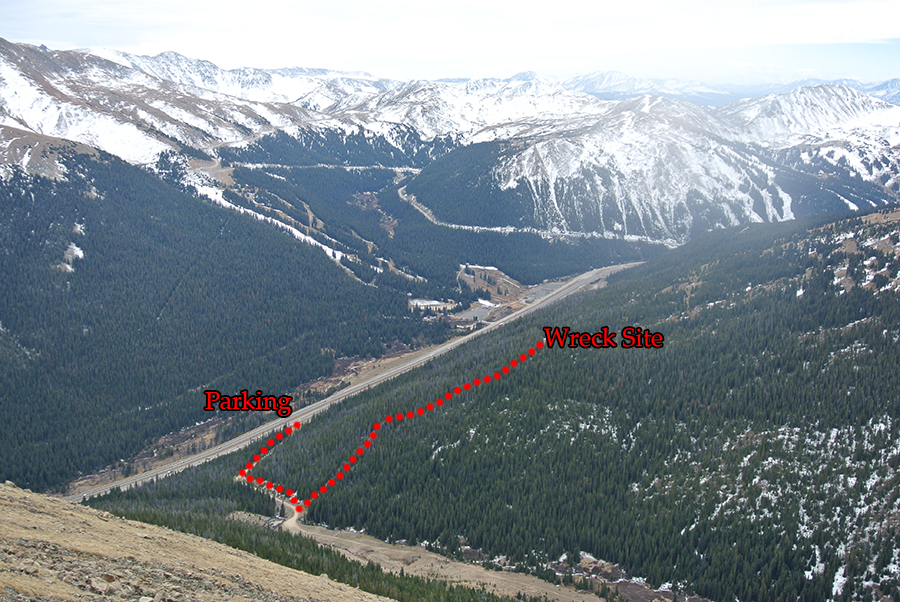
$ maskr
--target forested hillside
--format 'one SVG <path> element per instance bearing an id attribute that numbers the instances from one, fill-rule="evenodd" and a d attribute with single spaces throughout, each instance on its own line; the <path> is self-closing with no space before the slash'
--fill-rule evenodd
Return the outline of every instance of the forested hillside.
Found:
<path id="1" fill-rule="evenodd" d="M 555 579 L 554 561 L 584 553 L 616 563 L 633 575 L 717 600 L 900 599 L 900 419 L 900 279 L 900 218 L 895 211 L 816 219 L 822 212 L 882 208 L 900 199 L 900 109 L 840 83 L 804 86 L 714 109 L 663 94 L 604 101 L 534 77 L 405 83 L 356 74 L 301 69 L 228 71 L 172 52 L 146 58 L 115 51 L 62 51 L 0 40 L 0 478 L 46 492 L 111 464 L 126 465 L 139 450 L 155 457 L 155 440 L 222 414 L 204 411 L 207 389 L 288 396 L 340 365 L 446 339 L 450 327 L 413 309 L 412 297 L 464 307 L 486 292 L 464 284 L 463 264 L 496 268 L 524 285 L 632 261 L 648 261 L 594 291 L 487 334 L 433 363 L 336 406 L 260 461 L 258 471 L 297 490 L 315 492 L 384 416 L 421 407 L 445 392 L 505 365 L 555 325 L 584 333 L 638 326 L 665 336 L 662 349 L 545 349 L 499 381 L 455 395 L 436 411 L 383 429 L 374 447 L 333 491 L 312 503 L 304 517 L 336 527 L 362 529 L 383 539 L 425 543 L 448 554 L 466 552 Z M 220 511 L 269 507 L 251 486 L 234 480 L 243 455 L 224 458 L 141 489 L 97 501 L 111 509 L 228 541 L 318 570 L 328 568 L 381 592 L 394 591 L 389 579 L 281 535 L 265 535 L 227 521 Z M 444 585 L 402 583 L 394 593 L 404 599 L 450 599 Z M 234 411 L 233 420 L 210 437 L 248 430 L 272 415 Z"/>
<path id="2" fill-rule="evenodd" d="M 783 232 L 773 243 L 770 229 L 716 234 L 617 280 L 609 289 L 516 328 L 522 334 L 471 347 L 457 362 L 443 362 L 430 374 L 368 401 L 342 419 L 365 435 L 366 420 L 430 397 L 515 357 L 545 325 L 567 325 L 582 333 L 637 324 L 665 334 L 665 349 L 546 350 L 498 384 L 462 395 L 451 408 L 429 419 L 387 430 L 348 483 L 312 506 L 309 519 L 338 527 L 353 526 L 385 538 L 436 542 L 453 551 L 458 533 L 491 556 L 506 555 L 531 567 L 577 549 L 619 563 L 654 583 L 683 582 L 710 599 L 824 599 L 833 591 L 859 597 L 872 581 L 886 592 L 897 592 L 898 531 L 889 518 L 897 510 L 898 342 L 900 326 L 896 289 L 898 224 L 865 224 L 858 220 L 822 230 Z M 329 469 L 292 453 L 288 444 L 267 462 L 268 479 L 316 487 L 316 474 Z M 313 440 L 296 445 L 337 451 L 343 438 L 324 424 L 303 434 Z"/>
<path id="3" fill-rule="evenodd" d="M 657 255 L 665 249 L 658 245 L 586 237 L 566 240 L 545 238 L 533 233 L 482 232 L 437 226 L 398 196 L 397 190 L 408 181 L 383 168 L 344 168 L 332 166 L 297 167 L 268 165 L 252 169 L 239 166 L 234 169 L 235 188 L 245 197 L 253 197 L 253 210 L 308 226 L 317 225 L 317 233 L 311 234 L 338 247 L 358 260 L 345 265 L 366 282 L 411 291 L 413 295 L 469 301 L 475 299 L 456 280 L 459 265 L 465 263 L 496 266 L 518 281 L 533 284 L 601 266 L 638 260 Z M 389 263 L 415 279 L 405 278 L 384 267 Z M 235 193 L 228 197 L 233 203 L 250 205 Z"/>
<path id="4" fill-rule="evenodd" d="M 429 365 L 335 407 L 270 452 L 254 471 L 301 491 L 316 491 L 384 415 L 419 408 L 452 388 L 499 369 L 543 336 L 543 326 L 568 326 L 581 333 L 636 325 L 665 334 L 663 349 L 545 349 L 500 380 L 457 395 L 438 410 L 381 429 L 377 441 L 339 485 L 311 504 L 307 519 L 339 528 L 353 527 L 387 540 L 425 541 L 454 554 L 461 535 L 473 547 L 533 571 L 564 553 L 584 552 L 615 563 L 657 585 L 666 581 L 715 600 L 780 600 L 869 599 L 883 595 L 899 596 L 900 534 L 892 517 L 900 510 L 898 407 L 900 315 L 897 293 L 900 229 L 896 213 L 855 217 L 838 222 L 771 225 L 712 233 L 614 279 L 607 288 L 572 299 L 475 341 Z M 162 522 L 184 521 L 196 492 L 190 473 L 96 503 L 112 510 L 154 505 Z M 228 482 L 243 460 L 236 457 L 202 469 L 211 482 Z"/>
<path id="5" fill-rule="evenodd" d="M 473 302 L 477 294 L 457 281 L 459 263 L 496 264 L 524 282 L 537 282 L 601 265 L 638 259 L 661 252 L 658 247 L 597 239 L 567 244 L 528 234 L 481 233 L 437 227 L 397 195 L 403 173 L 379 167 L 305 166 L 233 167 L 233 186 L 220 192 L 220 202 L 245 213 L 223 209 L 198 192 L 217 197 L 193 179 L 186 158 L 164 153 L 150 170 L 137 169 L 107 154 L 77 154 L 49 145 L 45 161 L 58 162 L 61 178 L 53 180 L 9 168 L 0 182 L 0 366 L 10 385 L 2 394 L 3 431 L 14 443 L 1 452 L 2 477 L 37 490 L 61 487 L 67 480 L 131 457 L 154 438 L 207 419 L 203 389 L 239 392 L 244 389 L 280 395 L 332 371 L 335 357 L 377 357 L 395 341 L 411 346 L 444 338 L 447 328 L 408 312 L 408 296 Z M 38 398 L 25 413 L 18 407 L 16 391 L 30 390 Z M 306 244 L 259 219 L 277 220 L 314 245 Z M 339 142 L 325 140 L 321 143 L 335 152 Z M 25 461 L 39 455 L 50 459 L 39 463 Z"/>
<path id="6" fill-rule="evenodd" d="M 391 135 L 393 144 L 383 136 L 376 136 L 364 130 L 355 128 L 350 133 L 331 130 L 299 129 L 293 137 L 281 131 L 263 137 L 246 146 L 238 147 L 223 146 L 218 151 L 218 155 L 224 160 L 243 163 L 279 164 L 289 166 L 339 165 L 360 166 L 382 165 L 388 167 L 422 167 L 457 146 L 451 136 L 438 137 L 426 142 L 414 129 L 408 126 L 393 124 Z"/>
<path id="7" fill-rule="evenodd" d="M 66 178 L 56 181 L 12 171 L 0 181 L 0 365 L 4 385 L 0 395 L 0 432 L 5 443 L 0 451 L 0 477 L 37 490 L 58 487 L 72 477 L 132 455 L 153 438 L 212 417 L 203 411 L 205 387 L 235 392 L 247 389 L 285 396 L 302 383 L 331 373 L 336 356 L 379 356 L 394 340 L 410 345 L 445 337 L 440 325 L 426 324 L 407 310 L 407 292 L 368 286 L 354 279 L 323 250 L 298 241 L 278 229 L 187 194 L 142 171 L 108 155 L 81 155 L 63 155 Z"/>

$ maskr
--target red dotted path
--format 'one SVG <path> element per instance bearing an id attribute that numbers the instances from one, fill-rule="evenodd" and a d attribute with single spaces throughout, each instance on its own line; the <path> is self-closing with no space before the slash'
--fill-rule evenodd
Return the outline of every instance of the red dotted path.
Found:
<path id="1" fill-rule="evenodd" d="M 246 478 L 247 482 L 262 486 L 284 496 L 294 507 L 299 514 L 305 507 L 309 507 L 312 502 L 337 484 L 375 441 L 383 425 L 377 422 L 373 424 L 372 431 L 359 447 L 351 454 L 338 471 L 317 490 L 313 490 L 306 498 L 301 500 L 298 492 L 252 474 L 254 467 L 271 449 L 276 443 L 300 429 L 301 422 L 293 422 L 293 427 L 288 427 L 275 433 L 274 438 L 269 438 L 266 443 L 239 472 L 239 476 Z M 423 415 L 441 406 L 453 397 L 480 385 L 499 380 L 512 369 L 536 354 L 536 349 L 543 349 L 543 341 L 539 341 L 516 359 L 512 360 L 498 371 L 453 388 L 435 401 L 417 409 L 386 416 L 383 423 L 390 424 Z"/>

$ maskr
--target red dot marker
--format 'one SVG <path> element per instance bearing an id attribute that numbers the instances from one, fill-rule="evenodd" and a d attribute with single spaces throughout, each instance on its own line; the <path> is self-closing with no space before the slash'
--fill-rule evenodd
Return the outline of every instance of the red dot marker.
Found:
<path id="1" fill-rule="evenodd" d="M 503 374 L 508 374 L 511 368 L 517 367 L 519 363 L 524 362 L 531 356 L 536 355 L 536 349 L 541 349 L 545 346 L 543 341 L 537 341 L 535 346 L 528 349 L 527 353 L 522 353 L 515 359 L 510 360 L 508 365 L 493 373 L 455 387 L 438 398 L 434 403 L 428 403 L 421 407 L 405 412 L 399 412 L 395 416 L 387 415 L 384 419 L 384 423 L 391 423 L 395 420 L 399 422 L 406 418 L 410 419 L 417 415 L 422 416 L 426 411 L 431 411 L 443 405 L 445 400 L 450 401 L 454 394 L 460 395 L 463 390 L 468 391 L 475 387 L 491 382 L 491 379 L 500 380 Z M 247 479 L 248 483 L 264 484 L 267 489 L 274 489 L 280 494 L 284 493 L 293 505 L 298 499 L 290 488 L 285 491 L 284 486 L 275 484 L 260 477 L 255 477 L 249 472 L 261 459 L 261 455 L 266 455 L 275 444 L 275 440 L 282 441 L 286 435 L 290 435 L 301 426 L 301 421 L 295 421 L 292 426 L 285 426 L 283 432 L 276 432 L 272 435 L 274 439 L 267 439 L 267 446 L 260 449 L 260 454 L 253 455 L 253 462 L 246 462 L 246 469 L 241 469 L 238 474 Z M 343 471 L 349 471 L 357 460 L 357 456 L 362 456 L 367 448 L 371 448 L 373 442 L 377 437 L 377 431 L 381 429 L 382 423 L 375 422 L 372 427 L 372 431 L 360 447 L 356 449 L 356 455 L 349 456 L 349 462 L 343 463 Z M 328 488 L 336 485 L 336 480 L 342 480 L 346 472 L 338 471 L 335 476 L 327 481 L 327 485 L 321 485 L 320 490 L 323 495 Z M 310 497 L 296 506 L 296 512 L 302 512 L 303 508 L 311 505 L 311 499 L 317 499 L 319 492 L 313 491 Z"/>
<path id="2" fill-rule="evenodd" d="M 296 506 L 295 510 L 297 513 L 301 513 L 303 511 L 303 507 L 299 505 L 297 506 Z M 295 501 L 294 503 L 296 503 Z"/>

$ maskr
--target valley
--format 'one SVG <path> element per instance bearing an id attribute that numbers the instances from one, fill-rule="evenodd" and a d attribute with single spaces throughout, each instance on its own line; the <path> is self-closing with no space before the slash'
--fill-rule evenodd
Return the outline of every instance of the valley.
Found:
<path id="1" fill-rule="evenodd" d="M 608 71 L 554 82 L 530 71 L 503 78 L 398 81 L 356 70 L 227 68 L 170 51 L 146 57 L 110 49 L 58 50 L 0 39 L 0 432 L 0 541 L 0 582 L 13 596 L 190 598 L 343 599 L 354 592 L 405 602 L 463 602 L 708 599 L 716 602 L 900 600 L 900 352 L 900 105 L 898 81 L 812 80 L 744 87 L 639 79 Z M 303 589 L 299 595 L 216 570 L 201 546 L 146 523 L 204 537 L 283 566 L 262 571 Z M 204 409 L 209 390 L 293 397 L 293 415 Z M 269 493 L 279 483 L 310 494 L 301 517 L 270 530 L 289 498 Z M 85 540 L 93 535 L 133 559 L 115 559 Z M 298 420 L 303 427 L 274 445 L 266 438 Z M 54 502 L 12 486 L 66 495 Z M 142 524 L 73 506 L 71 500 Z M 154 562 L 171 545 L 179 558 Z M 248 465 L 248 447 L 267 445 Z M 58 503 L 63 522 L 45 518 Z"/>
<path id="2" fill-rule="evenodd" d="M 193 177 L 208 167 L 212 178 L 229 178 L 225 165 L 378 167 L 417 170 L 403 186 L 432 220 L 480 231 L 540 232 L 543 236 L 597 237 L 673 246 L 709 229 L 896 202 L 898 193 L 896 143 L 900 111 L 892 102 L 895 85 L 867 86 L 847 80 L 771 88 L 777 93 L 712 105 L 684 100 L 695 95 L 675 86 L 662 93 L 652 81 L 623 86 L 621 74 L 551 83 L 526 73 L 512 78 L 454 82 L 398 81 L 316 70 L 230 71 L 171 52 L 150 58 L 111 51 L 52 51 L 3 41 L 0 47 L 3 62 L 5 106 L 0 124 L 90 145 L 157 172 L 161 156 L 172 154 L 196 172 L 174 174 L 182 186 L 208 187 Z"/>
<path id="3" fill-rule="evenodd" d="M 340 450 L 353 445 L 373 421 L 416 398 L 428 398 L 484 364 L 490 366 L 533 338 L 546 324 L 578 324 L 582 330 L 636 323 L 666 333 L 664 350 L 547 349 L 500 383 L 461 396 L 428 418 L 382 432 L 376 445 L 342 483 L 304 513 L 306 521 L 415 546 L 426 541 L 448 556 L 464 556 L 455 534 L 465 534 L 468 546 L 483 558 L 506 556 L 511 565 L 537 572 L 569 549 L 611 561 L 652 584 L 677 583 L 709 599 L 729 598 L 729 588 L 787 588 L 816 596 L 839 585 L 846 591 L 865 591 L 874 580 L 881 591 L 892 591 L 897 534 L 890 518 L 896 510 L 897 460 L 893 388 L 897 323 L 896 302 L 897 212 L 884 211 L 842 221 L 752 228 L 705 237 L 678 250 L 678 256 L 623 272 L 604 288 L 568 300 L 477 339 L 433 363 L 321 415 L 265 459 L 266 478 L 315 490 L 334 465 L 331 453 L 321 458 L 310 450 Z M 758 562 L 769 577 L 734 580 L 717 574 L 722 566 L 746 573 Z M 142 515 L 126 495 L 112 496 L 98 503 Z M 173 481 L 154 495 L 171 496 L 189 485 Z M 515 555 L 517 551 L 550 544 L 544 555 Z M 797 547 L 786 561 L 803 570 L 776 567 L 792 545 Z M 839 541 L 850 541 L 855 555 L 845 555 Z"/>
<path id="4" fill-rule="evenodd" d="M 267 434 L 297 421 L 304 423 L 331 406 L 351 396 L 394 378 L 428 362 L 482 334 L 523 317 L 539 309 L 577 292 L 602 286 L 607 276 L 635 266 L 628 264 L 595 270 L 556 284 L 524 290 L 519 299 L 506 306 L 511 311 L 500 313 L 503 317 L 495 322 L 485 324 L 483 328 L 458 337 L 440 345 L 425 348 L 378 361 L 369 361 L 339 381 L 338 391 L 325 399 L 295 410 L 290 417 L 274 420 L 221 444 L 213 445 L 214 438 L 208 429 L 221 425 L 190 429 L 197 432 L 188 433 L 192 445 L 207 449 L 188 455 L 171 453 L 171 462 L 155 461 L 149 470 L 140 471 L 140 464 L 129 463 L 136 474 L 117 478 L 121 471 L 106 469 L 101 473 L 80 479 L 70 486 L 64 497 L 65 501 L 79 501 L 104 494 L 114 489 L 124 490 L 161 479 L 256 443 Z M 167 456 L 171 447 L 159 448 L 160 455 Z"/>

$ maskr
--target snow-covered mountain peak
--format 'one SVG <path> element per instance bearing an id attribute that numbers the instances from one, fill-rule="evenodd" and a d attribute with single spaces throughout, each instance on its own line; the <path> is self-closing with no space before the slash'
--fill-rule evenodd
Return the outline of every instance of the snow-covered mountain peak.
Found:
<path id="1" fill-rule="evenodd" d="M 223 147 L 246 147 L 246 152 L 231 151 L 231 162 L 293 162 L 296 154 L 349 164 L 358 161 L 429 170 L 429 163 L 447 153 L 469 152 L 458 147 L 490 142 L 467 155 L 477 161 L 450 162 L 434 169 L 445 178 L 448 163 L 456 171 L 450 176 L 483 187 L 480 198 L 490 205 L 514 196 L 517 214 L 506 220 L 501 209 L 491 208 L 489 224 L 464 221 L 478 212 L 444 216 L 468 227 L 524 227 L 543 232 L 679 243 L 707 228 L 750 222 L 789 219 L 804 212 L 880 203 L 900 196 L 900 109 L 851 87 L 830 84 L 803 87 L 714 109 L 677 92 L 717 94 L 716 90 L 669 81 L 636 80 L 616 72 L 597 73 L 559 85 L 528 72 L 505 78 L 397 82 L 362 73 L 298 68 L 267 70 L 248 68 L 228 70 L 169 51 L 150 58 L 104 49 L 59 52 L 0 40 L 0 126 L 6 126 L 7 161 L 36 169 L 33 150 L 48 137 L 68 139 L 113 153 L 133 163 L 154 166 L 162 153 L 173 150 L 194 157 L 225 158 Z M 594 93 L 600 88 L 622 92 L 620 99 L 601 99 Z M 900 79 L 882 84 L 885 96 L 900 88 Z M 823 185 L 835 188 L 828 201 L 819 201 Z M 467 206 L 474 202 L 468 192 L 458 202 Z"/>
<path id="2" fill-rule="evenodd" d="M 607 93 L 645 94 L 653 91 L 654 83 L 650 80 L 631 77 L 622 72 L 614 71 L 597 71 L 589 74 L 572 78 L 562 82 L 562 86 L 570 90 L 580 91 L 588 94 Z"/>
<path id="3" fill-rule="evenodd" d="M 286 77 L 316 77 L 325 79 L 336 78 L 350 78 L 376 80 L 380 79 L 367 72 L 361 71 L 341 71 L 322 68 L 289 67 L 269 70 L 268 72 Z"/>
<path id="4" fill-rule="evenodd" d="M 77 51 L 43 51 L 36 47 L 12 44 L 0 39 L 0 124 L 48 136 L 76 141 L 104 150 L 135 164 L 154 163 L 161 152 L 189 147 L 205 150 L 222 143 L 234 143 L 260 132 L 310 121 L 308 113 L 301 108 L 285 105 L 258 105 L 197 86 L 173 81 L 180 68 L 184 74 L 193 69 L 191 77 L 205 75 L 211 78 L 220 75 L 211 63 L 195 62 L 173 53 L 161 58 L 149 57 L 142 69 L 126 66 L 124 62 L 139 64 L 138 60 L 123 53 L 102 52 L 103 56 Z M 159 73 L 168 72 L 169 80 L 153 74 L 150 65 Z"/>
<path id="5" fill-rule="evenodd" d="M 387 90 L 399 86 L 401 82 L 376 77 L 364 72 L 346 72 L 323 69 L 309 69 L 296 67 L 268 70 L 247 67 L 225 70 L 209 61 L 187 57 L 176 52 L 168 51 L 153 56 L 135 55 L 104 48 L 91 48 L 76 51 L 86 57 L 97 56 L 163 81 L 257 102 L 296 103 L 302 107 L 317 110 L 332 110 L 354 104 Z"/>
<path id="6" fill-rule="evenodd" d="M 704 125 L 703 127 L 708 128 L 712 113 L 706 108 L 684 101 L 667 97 L 648 94 L 634 98 L 616 102 L 610 106 L 614 107 L 608 115 L 613 116 L 633 113 L 646 115 L 653 119 L 678 119 Z"/>
<path id="7" fill-rule="evenodd" d="M 535 117 L 487 128 L 474 137 L 479 141 L 517 139 L 501 150 L 490 173 L 472 167 L 470 187 L 478 188 L 488 177 L 493 188 L 521 199 L 513 206 L 531 208 L 510 215 L 507 221 L 461 222 L 470 226 L 512 227 L 522 223 L 549 235 L 591 235 L 679 244 L 705 229 L 751 222 L 786 220 L 826 205 L 832 210 L 879 204 L 897 196 L 900 158 L 894 150 L 900 138 L 900 109 L 843 86 L 817 86 L 715 109 L 664 96 L 646 95 L 596 105 L 597 112 L 546 119 Z M 837 188 L 839 192 L 822 192 L 822 177 Z M 847 181 L 860 182 L 862 194 L 845 185 Z M 483 193 L 473 193 L 474 198 L 493 198 Z M 790 147 L 791 140 L 801 140 L 798 148 Z M 432 199 L 423 197 L 418 200 L 428 206 Z M 477 214 L 483 210 L 476 206 L 469 214 Z M 797 176 L 808 171 L 816 176 Z M 825 135 L 844 136 L 828 140 Z"/>
<path id="8" fill-rule="evenodd" d="M 608 110 L 604 102 L 590 96 L 565 90 L 558 85 L 536 80 L 523 80 L 509 81 L 493 79 L 479 79 L 462 82 L 444 82 L 416 81 L 383 93 L 350 108 L 355 113 L 365 113 L 377 120 L 411 125 L 427 139 L 452 134 L 467 139 L 484 130 L 506 125 L 541 120 L 557 122 L 563 119 L 600 114 Z"/>
<path id="9" fill-rule="evenodd" d="M 129 55 L 115 49 L 104 47 L 91 47 L 76 49 L 73 52 L 85 55 L 85 60 L 88 60 L 87 56 L 93 56 L 101 58 L 120 65 L 127 68 L 134 68 L 128 58 Z"/>
<path id="10" fill-rule="evenodd" d="M 627 99 L 648 94 L 683 99 L 697 104 L 719 106 L 736 98 L 734 92 L 697 82 L 671 79 L 648 79 L 632 77 L 617 71 L 598 71 L 593 73 L 569 79 L 560 84 L 566 89 L 593 95 L 599 98 L 610 99 Z"/>
<path id="11" fill-rule="evenodd" d="M 533 81 L 550 82 L 548 80 L 539 76 L 537 72 L 533 71 L 524 71 L 515 74 L 504 81 L 510 82 L 517 81 Z"/>
<path id="12" fill-rule="evenodd" d="M 92 48 L 78 51 L 89 56 L 99 56 L 163 81 L 243 98 L 258 100 L 273 100 L 271 93 L 273 82 L 272 75 L 261 69 L 243 68 L 225 71 L 209 61 L 186 57 L 176 52 L 168 51 L 152 56 L 134 55 L 113 50 Z"/>
<path id="13" fill-rule="evenodd" d="M 830 84 L 823 84 L 814 86 L 798 88 L 784 94 L 770 95 L 763 98 L 744 100 L 724 107 L 718 111 L 719 115 L 739 131 L 745 139 L 764 145 L 785 146 L 843 135 L 857 128 L 900 128 L 900 108 L 845 86 Z"/>

